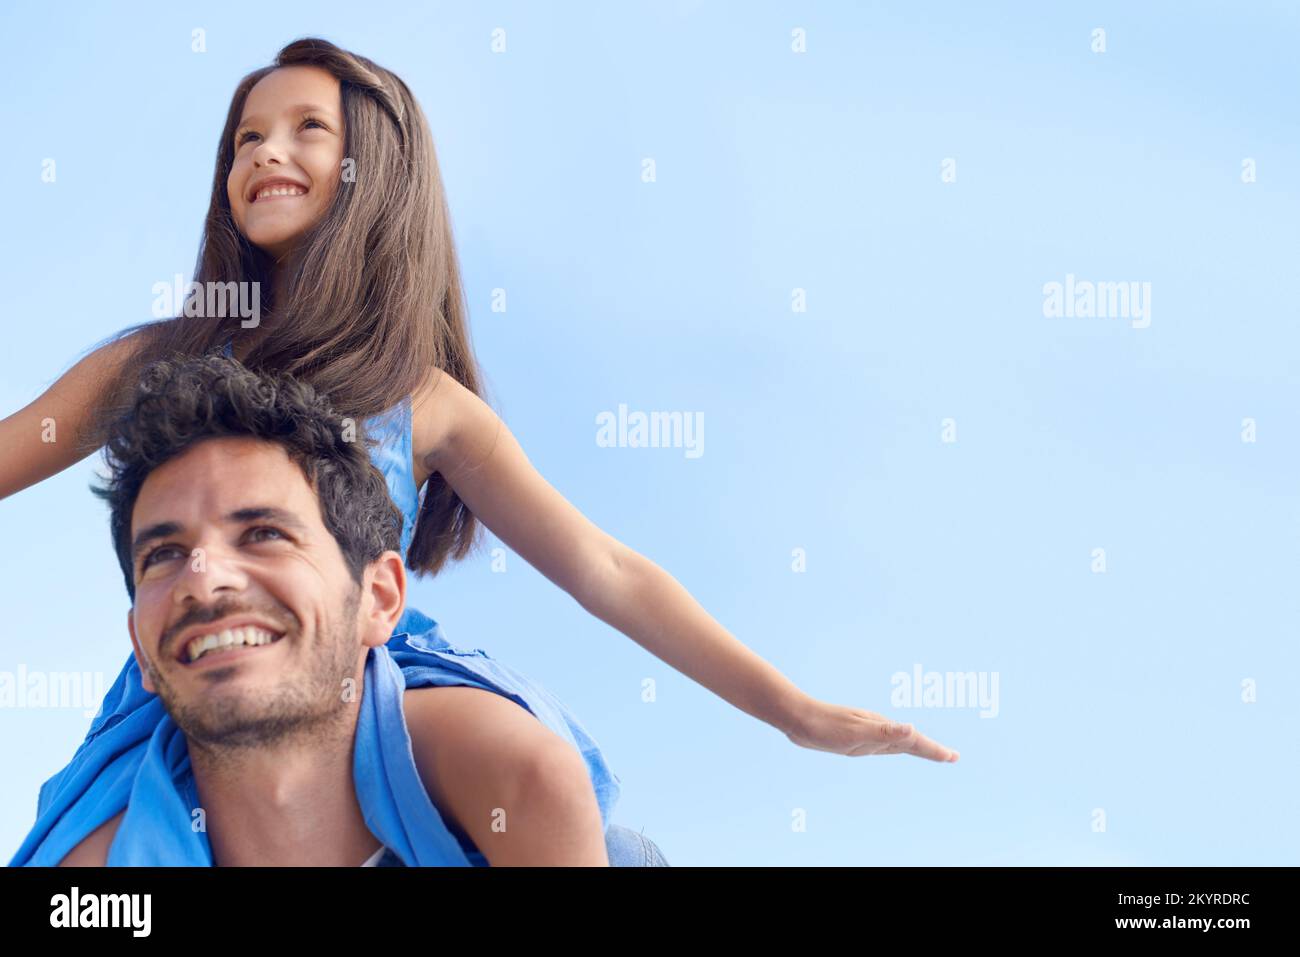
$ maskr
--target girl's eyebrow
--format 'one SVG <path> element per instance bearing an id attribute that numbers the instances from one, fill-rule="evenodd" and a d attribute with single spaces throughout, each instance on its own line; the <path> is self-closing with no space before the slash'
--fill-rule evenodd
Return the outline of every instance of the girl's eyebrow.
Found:
<path id="1" fill-rule="evenodd" d="M 284 111 L 288 114 L 302 114 L 312 112 L 325 114 L 328 117 L 333 118 L 332 112 L 326 108 L 315 104 L 308 103 L 288 108 Z M 261 115 L 242 118 L 237 129 L 241 129 L 245 126 L 249 125 L 261 120 Z"/>

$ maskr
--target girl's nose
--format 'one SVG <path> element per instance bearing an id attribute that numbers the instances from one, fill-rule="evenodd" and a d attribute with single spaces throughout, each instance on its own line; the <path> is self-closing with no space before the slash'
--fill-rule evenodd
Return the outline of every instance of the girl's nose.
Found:
<path id="1" fill-rule="evenodd" d="M 274 163 L 283 163 L 284 151 L 270 139 L 265 139 L 254 148 L 252 156 L 255 168 Z"/>

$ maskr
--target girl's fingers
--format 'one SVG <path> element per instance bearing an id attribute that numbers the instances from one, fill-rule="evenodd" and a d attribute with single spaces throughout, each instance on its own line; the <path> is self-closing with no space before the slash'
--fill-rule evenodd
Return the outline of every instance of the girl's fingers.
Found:
<path id="1" fill-rule="evenodd" d="M 954 760 L 956 753 L 923 735 L 917 733 L 914 740 L 908 743 L 906 750 L 910 753 L 923 758 L 940 762 L 950 762 Z"/>
<path id="2" fill-rule="evenodd" d="M 880 739 L 889 743 L 889 753 L 908 753 L 931 760 L 948 763 L 957 760 L 957 752 L 943 746 L 917 731 L 912 725 L 890 722 L 878 729 Z"/>

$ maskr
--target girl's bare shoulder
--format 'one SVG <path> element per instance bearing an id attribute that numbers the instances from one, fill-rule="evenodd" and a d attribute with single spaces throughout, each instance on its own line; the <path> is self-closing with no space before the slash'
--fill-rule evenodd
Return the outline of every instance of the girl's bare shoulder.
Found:
<path id="1" fill-rule="evenodd" d="M 472 418 L 477 406 L 482 405 L 482 401 L 448 372 L 435 368 L 411 397 L 412 417 L 412 446 L 413 468 L 418 490 L 429 475 L 438 470 L 438 465 L 456 436 Z"/>

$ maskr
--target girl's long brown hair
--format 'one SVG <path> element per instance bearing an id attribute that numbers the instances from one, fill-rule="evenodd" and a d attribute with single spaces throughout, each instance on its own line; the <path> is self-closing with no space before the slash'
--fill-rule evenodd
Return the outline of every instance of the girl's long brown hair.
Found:
<path id="1" fill-rule="evenodd" d="M 320 38 L 303 38 L 284 46 L 271 65 L 248 74 L 236 88 L 218 145 L 212 191 L 194 278 L 205 290 L 208 283 L 259 282 L 261 322 L 256 329 L 243 329 L 240 317 L 202 318 L 172 317 L 127 328 L 105 342 L 133 337 L 123 365 L 105 386 L 84 440 L 91 449 L 102 447 L 111 421 L 122 413 L 144 366 L 155 359 L 205 354 L 233 340 L 236 355 L 250 368 L 294 375 L 310 382 L 343 415 L 362 418 L 386 411 L 416 391 L 436 368 L 448 373 L 468 389 L 481 396 L 481 376 L 470 342 L 465 301 L 447 204 L 430 129 L 416 100 L 398 75 Z M 287 262 L 283 302 L 273 301 L 272 260 L 238 232 L 227 196 L 227 180 L 234 158 L 233 136 L 251 87 L 275 68 L 304 65 L 322 68 L 340 80 L 345 159 L 354 160 L 355 182 L 342 177 L 330 208 Z M 440 475 L 429 475 L 405 564 L 414 572 L 434 574 L 448 561 L 467 556 L 479 529 L 473 515 Z"/>

